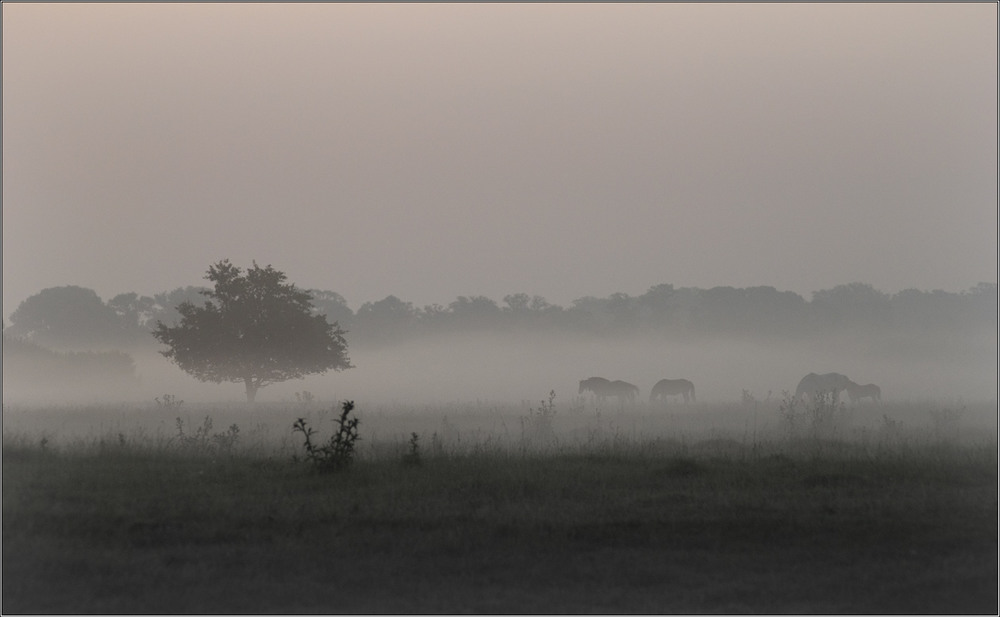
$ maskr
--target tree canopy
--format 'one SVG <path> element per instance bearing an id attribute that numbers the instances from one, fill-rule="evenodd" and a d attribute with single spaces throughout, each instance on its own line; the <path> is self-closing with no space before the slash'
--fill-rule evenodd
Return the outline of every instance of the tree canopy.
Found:
<path id="1" fill-rule="evenodd" d="M 227 260 L 211 265 L 205 278 L 214 284 L 214 289 L 203 291 L 208 300 L 201 307 L 185 300 L 177 308 L 182 320 L 174 327 L 158 321 L 152 336 L 170 348 L 161 353 L 197 379 L 213 383 L 231 382 L 244 384 L 248 401 L 253 402 L 259 389 L 269 384 L 351 367 L 343 331 L 337 322 L 329 323 L 324 315 L 314 313 L 310 294 L 286 282 L 285 274 L 269 266 L 262 268 L 255 263 L 245 273 Z"/>
<path id="2" fill-rule="evenodd" d="M 610 337 L 664 335 L 672 338 L 694 340 L 706 337 L 736 337 L 762 341 L 789 340 L 825 335 L 869 335 L 875 333 L 904 338 L 982 336 L 996 336 L 997 284 L 984 282 L 962 293 L 906 289 L 890 295 L 858 282 L 814 292 L 811 302 L 796 293 L 765 286 L 743 288 L 717 287 L 706 289 L 659 284 L 637 297 L 619 292 L 603 298 L 591 296 L 580 298 L 567 307 L 551 304 L 542 297 L 520 293 L 504 296 L 502 305 L 484 296 L 459 296 L 454 302 L 418 307 L 395 296 L 363 304 L 355 313 L 338 292 L 307 288 L 312 313 L 351 331 L 352 345 L 368 348 L 389 345 L 452 333 L 491 332 Z M 186 302 L 201 307 L 206 300 L 206 287 L 189 286 L 145 297 L 133 292 L 118 294 L 105 304 L 93 290 L 76 287 L 48 288 L 20 303 L 4 333 L 60 351 L 130 350 L 143 352 L 157 343 L 150 334 L 159 321 L 173 326 L 183 319 L 177 307 Z"/>
<path id="3" fill-rule="evenodd" d="M 48 288 L 22 302 L 10 317 L 11 326 L 7 334 L 24 338 L 41 345 L 80 350 L 96 347 L 113 346 L 120 344 L 123 338 L 119 319 L 114 310 L 103 302 L 93 290 L 72 285 Z"/>

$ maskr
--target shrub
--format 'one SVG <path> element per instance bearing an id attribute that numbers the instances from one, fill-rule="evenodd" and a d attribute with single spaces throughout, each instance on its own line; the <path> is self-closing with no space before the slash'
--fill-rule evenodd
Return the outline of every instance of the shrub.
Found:
<path id="1" fill-rule="evenodd" d="M 201 427 L 197 427 L 193 435 L 185 434 L 183 421 L 180 417 L 176 417 L 177 437 L 177 443 L 183 448 L 206 451 L 230 451 L 239 439 L 239 428 L 237 424 L 233 423 L 225 433 L 212 434 L 213 422 L 210 416 L 206 416 Z M 119 441 L 122 446 L 125 442 L 124 434 L 119 434 Z"/>
<path id="2" fill-rule="evenodd" d="M 834 394 L 830 392 L 819 392 L 810 397 L 809 404 L 805 405 L 797 396 L 791 396 L 788 391 L 783 391 L 783 398 L 779 406 L 779 415 L 790 439 L 794 440 L 799 437 L 805 421 L 808 420 L 811 437 L 815 439 L 829 438 L 835 433 L 838 415 L 843 415 L 845 410 L 845 404 L 836 402 Z"/>
<path id="3" fill-rule="evenodd" d="M 169 409 L 176 409 L 183 405 L 184 401 L 179 399 L 175 395 L 165 394 L 162 400 L 158 397 L 154 398 L 157 407 Z"/>
<path id="4" fill-rule="evenodd" d="M 420 466 L 422 461 L 419 449 L 419 437 L 416 432 L 412 432 L 409 442 L 409 451 L 403 455 L 402 461 L 405 466 Z"/>
<path id="5" fill-rule="evenodd" d="M 538 410 L 529 407 L 528 416 L 521 418 L 522 438 L 543 443 L 551 442 L 556 438 L 553 426 L 553 420 L 556 414 L 554 402 L 555 394 L 553 389 L 549 394 L 548 401 L 542 400 Z"/>
<path id="6" fill-rule="evenodd" d="M 795 438 L 800 417 L 802 413 L 799 407 L 801 400 L 796 396 L 793 397 L 788 391 L 782 391 L 782 399 L 778 409 L 781 422 L 787 432 L 789 438 Z"/>
<path id="7" fill-rule="evenodd" d="M 837 403 L 835 393 L 821 393 L 813 398 L 811 407 L 807 410 L 810 421 L 811 435 L 814 439 L 828 438 L 833 436 L 836 431 L 837 417 L 845 412 L 845 406 L 843 402 Z"/>
<path id="8" fill-rule="evenodd" d="M 306 451 L 306 457 L 316 470 L 323 472 L 337 471 L 348 468 L 352 464 L 355 452 L 355 444 L 360 438 L 358 432 L 359 419 L 348 417 L 355 407 L 353 401 L 343 401 L 341 414 L 335 420 L 338 428 L 325 445 L 317 445 L 312 443 L 312 437 L 316 432 L 309 427 L 303 418 L 299 418 L 293 425 L 293 432 L 301 432 L 305 438 L 304 447 Z"/>

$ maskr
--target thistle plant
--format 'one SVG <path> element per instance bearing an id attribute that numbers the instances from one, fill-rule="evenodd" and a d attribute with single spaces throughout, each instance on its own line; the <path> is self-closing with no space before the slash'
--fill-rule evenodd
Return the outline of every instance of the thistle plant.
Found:
<path id="1" fill-rule="evenodd" d="M 522 431 L 522 439 L 527 436 L 541 442 L 549 442 L 555 439 L 555 435 L 553 425 L 553 420 L 556 414 L 556 409 L 554 404 L 555 394 L 554 390 L 551 390 L 547 401 L 542 400 L 538 410 L 529 407 L 528 416 L 520 418 Z"/>
<path id="2" fill-rule="evenodd" d="M 419 437 L 416 432 L 412 432 L 409 442 L 409 451 L 403 455 L 402 461 L 405 466 L 419 466 L 422 464 L 422 460 L 419 448 Z"/>
<path id="3" fill-rule="evenodd" d="M 306 422 L 303 418 L 298 418 L 293 425 L 293 432 L 301 432 L 305 438 L 304 447 L 306 451 L 306 459 L 310 461 L 315 469 L 322 472 L 340 471 L 347 468 L 352 464 L 355 452 L 355 443 L 360 439 L 358 429 L 359 419 L 349 417 L 354 408 L 354 401 L 343 401 L 340 416 L 334 420 L 338 429 L 323 446 L 312 443 L 312 438 L 316 433 Z"/>

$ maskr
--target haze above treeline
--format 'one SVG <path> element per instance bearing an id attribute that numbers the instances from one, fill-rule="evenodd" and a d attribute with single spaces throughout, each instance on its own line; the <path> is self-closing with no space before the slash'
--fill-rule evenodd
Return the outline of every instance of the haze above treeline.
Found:
<path id="1" fill-rule="evenodd" d="M 274 264 L 303 286 L 335 290 L 354 302 L 396 296 L 419 306 L 483 292 L 499 304 L 509 291 L 527 291 L 568 307 L 574 298 L 624 291 L 635 295 L 662 281 L 685 287 L 770 285 L 804 294 L 861 279 L 883 290 L 940 289 L 956 292 L 997 277 L 997 5 L 989 3 L 12 3 L 3 8 L 3 315 L 38 289 L 76 283 L 108 299 L 120 291 L 153 292 L 192 282 L 217 257 Z"/>

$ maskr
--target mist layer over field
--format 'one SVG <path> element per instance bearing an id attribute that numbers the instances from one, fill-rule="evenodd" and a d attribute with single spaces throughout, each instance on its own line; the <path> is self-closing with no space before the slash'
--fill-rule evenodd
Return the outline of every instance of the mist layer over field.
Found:
<path id="1" fill-rule="evenodd" d="M 675 342 L 654 338 L 624 340 L 595 339 L 574 341 L 543 337 L 528 338 L 478 336 L 410 344 L 399 348 L 357 352 L 353 358 L 357 368 L 327 379 L 315 379 L 315 392 L 324 393 L 324 384 L 332 382 L 336 396 L 405 401 L 492 400 L 500 401 L 535 400 L 553 390 L 564 398 L 577 395 L 578 381 L 594 376 L 625 380 L 638 386 L 643 400 L 657 380 L 684 378 L 695 383 L 698 401 L 739 401 L 744 389 L 763 399 L 769 391 L 776 397 L 784 390 L 794 391 L 798 380 L 807 373 L 841 372 L 860 383 L 878 383 L 886 398 L 898 400 L 908 398 L 994 398 L 996 386 L 996 359 L 988 347 L 931 350 L 931 354 L 906 353 L 904 340 L 897 351 L 874 349 L 863 341 L 816 340 L 809 343 L 758 343 L 726 340 L 692 343 Z"/>
<path id="2" fill-rule="evenodd" d="M 562 402 L 577 396 L 578 381 L 594 376 L 625 380 L 640 387 L 640 400 L 646 400 L 653 385 L 662 378 L 692 380 L 700 402 L 739 402 L 745 389 L 758 399 L 778 398 L 784 390 L 793 392 L 800 378 L 807 373 L 840 372 L 861 384 L 874 383 L 881 387 L 883 400 L 996 400 L 997 372 L 995 340 L 917 339 L 902 338 L 828 337 L 783 342 L 713 339 L 687 343 L 654 335 L 628 338 L 508 335 L 479 333 L 422 338 L 392 346 L 351 348 L 349 352 L 354 368 L 272 385 L 261 390 L 260 403 L 296 401 L 296 393 L 308 392 L 319 401 L 355 400 L 360 404 L 413 405 L 478 401 L 506 404 L 545 399 L 553 389 Z M 240 402 L 243 398 L 242 383 L 200 383 L 158 354 L 147 351 L 133 354 L 138 382 L 128 384 L 92 381 L 54 386 L 41 374 L 32 379 L 4 380 L 4 404 L 151 402 L 167 393 L 190 402 Z"/>

